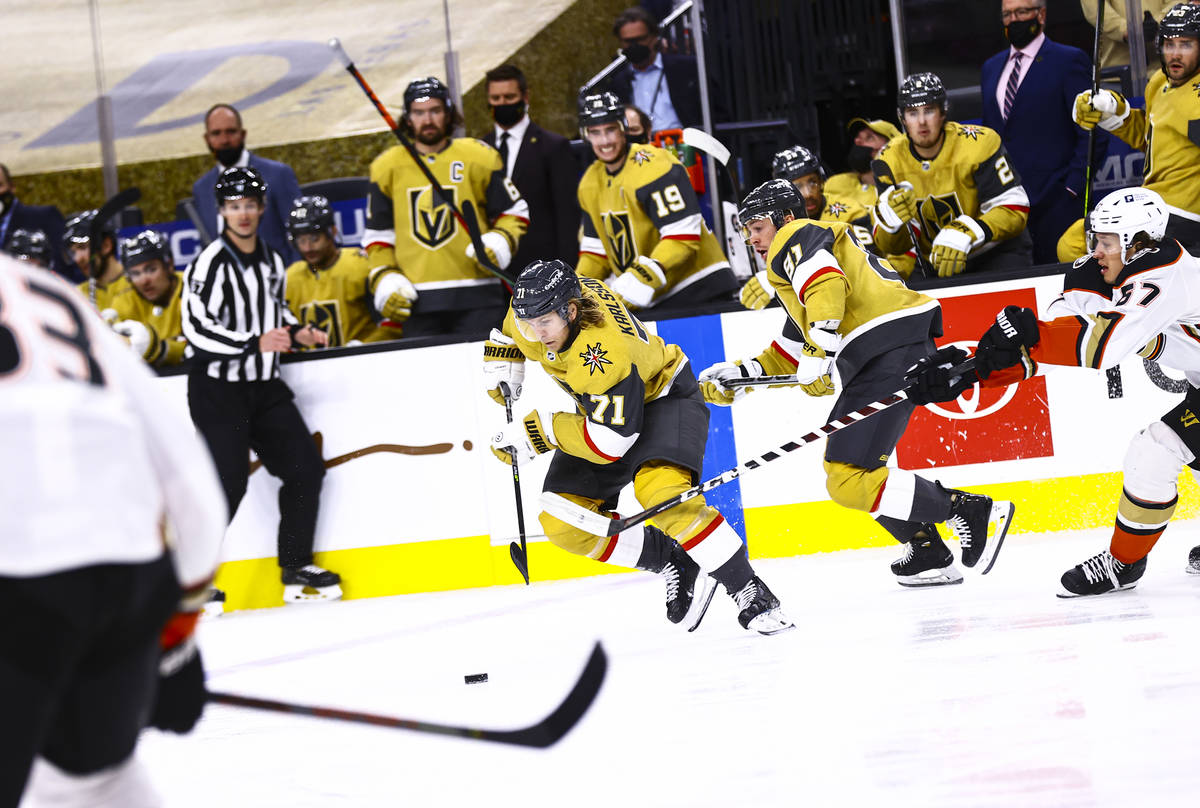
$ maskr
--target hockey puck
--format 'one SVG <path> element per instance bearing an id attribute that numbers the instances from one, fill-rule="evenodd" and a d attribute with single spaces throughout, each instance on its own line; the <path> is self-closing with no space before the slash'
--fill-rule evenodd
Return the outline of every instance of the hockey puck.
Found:
<path id="1" fill-rule="evenodd" d="M 486 683 L 488 680 L 488 673 L 480 673 L 478 674 L 469 674 L 464 676 L 464 683 L 469 684 Z"/>

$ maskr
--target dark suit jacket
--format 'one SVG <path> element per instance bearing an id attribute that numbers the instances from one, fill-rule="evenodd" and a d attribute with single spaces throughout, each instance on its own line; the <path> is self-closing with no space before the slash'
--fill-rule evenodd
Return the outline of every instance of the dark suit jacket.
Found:
<path id="1" fill-rule="evenodd" d="M 249 165 L 261 174 L 267 183 L 267 207 L 259 226 L 259 236 L 284 257 L 286 263 L 290 264 L 300 258 L 287 236 L 286 222 L 294 199 L 301 195 L 298 181 L 292 169 L 286 164 L 257 156 L 251 152 L 249 156 Z M 216 181 L 223 169 L 215 165 L 193 184 L 193 194 L 197 209 L 210 235 L 215 237 L 219 235 L 216 228 L 218 214 L 214 191 Z"/>
<path id="2" fill-rule="evenodd" d="M 669 91 L 672 104 L 684 127 L 698 127 L 702 125 L 702 112 L 701 108 L 698 72 L 695 57 L 686 55 L 662 53 L 665 82 Z M 631 65 L 627 64 L 611 76 L 604 88 L 613 92 L 623 104 L 632 103 L 632 91 L 633 69 Z"/>
<path id="3" fill-rule="evenodd" d="M 1082 198 L 1083 193 L 1088 133 L 1073 122 L 1072 113 L 1076 94 L 1091 87 L 1091 59 L 1080 49 L 1056 43 L 1046 38 L 1020 84 L 1008 120 L 1004 121 L 996 97 L 997 85 L 1011 51 L 1007 49 L 986 60 L 981 71 L 981 86 L 983 97 L 983 124 L 998 131 L 1033 206 L 1051 190 L 1065 185 Z M 1096 154 L 1103 155 L 1108 143 L 1108 134 L 1097 128 Z"/>
<path id="4" fill-rule="evenodd" d="M 524 134 L 516 159 L 511 179 L 529 206 L 530 223 L 528 232 L 522 237 L 510 268 L 518 272 L 534 260 L 558 258 L 573 267 L 577 261 L 579 245 L 578 233 L 582 217 L 577 198 L 580 170 L 567 139 L 555 133 L 547 131 L 531 121 Z M 482 140 L 497 148 L 495 127 Z"/>
<path id="5" fill-rule="evenodd" d="M 50 268 L 55 272 L 72 282 L 79 283 L 86 279 L 74 264 L 67 261 L 63 249 L 63 239 L 65 228 L 65 219 L 56 206 L 28 206 L 15 199 L 11 212 L 7 217 L 7 221 L 0 216 L 0 227 L 3 227 L 3 238 L 0 242 L 0 249 L 6 249 L 14 232 L 19 229 L 32 230 L 40 230 L 45 233 L 51 249 L 52 262 Z"/>

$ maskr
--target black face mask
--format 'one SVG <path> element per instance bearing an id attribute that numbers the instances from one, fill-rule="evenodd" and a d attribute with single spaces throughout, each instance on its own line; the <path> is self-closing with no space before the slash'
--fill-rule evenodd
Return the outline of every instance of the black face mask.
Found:
<path id="1" fill-rule="evenodd" d="M 14 201 L 14 194 L 11 190 L 0 195 L 0 216 L 2 216 L 11 208 Z"/>
<path id="2" fill-rule="evenodd" d="M 1014 20 L 1005 26 L 1005 35 L 1010 44 L 1018 49 L 1024 48 L 1041 32 L 1041 25 L 1036 16 L 1028 20 Z"/>
<path id="3" fill-rule="evenodd" d="M 499 125 L 506 128 L 514 125 L 520 121 L 525 113 L 526 106 L 523 100 L 508 104 L 492 105 L 491 108 L 493 119 Z"/>
<path id="4" fill-rule="evenodd" d="M 867 146 L 861 145 L 853 145 L 850 149 L 847 155 L 847 163 L 851 170 L 858 174 L 863 174 L 871 171 L 871 165 L 873 158 L 873 149 Z"/>
<path id="5" fill-rule="evenodd" d="M 218 162 L 227 168 L 235 165 L 242 155 L 243 147 L 230 147 L 213 150 L 213 152 Z"/>
<path id="6" fill-rule="evenodd" d="M 621 51 L 622 55 L 633 65 L 638 65 L 648 61 L 651 56 L 651 51 L 649 47 L 641 43 L 634 43 Z"/>
<path id="7" fill-rule="evenodd" d="M 649 131 L 644 131 L 637 134 L 630 132 L 626 132 L 626 139 L 629 144 L 649 144 Z"/>

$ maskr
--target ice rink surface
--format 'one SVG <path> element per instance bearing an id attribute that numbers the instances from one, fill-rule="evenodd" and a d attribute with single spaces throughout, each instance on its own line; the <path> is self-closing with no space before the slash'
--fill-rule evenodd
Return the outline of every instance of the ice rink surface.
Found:
<path id="1" fill-rule="evenodd" d="M 545 751 L 212 705 L 193 735 L 181 738 L 147 731 L 140 752 L 170 806 L 476 806 L 922 806 L 1194 806 L 1200 803 L 1195 767 L 1200 760 L 1200 577 L 1184 574 L 1187 552 L 1200 533 L 1195 521 L 1172 524 L 1137 589 L 1088 600 L 1056 599 L 1058 575 L 1108 545 L 1109 530 L 1010 536 L 993 572 L 984 578 L 968 570 L 965 584 L 912 592 L 895 585 L 887 565 L 899 550 L 860 550 L 756 563 L 798 627 L 774 638 L 748 634 L 737 625 L 735 607 L 720 589 L 700 630 L 689 635 L 665 621 L 658 576 L 627 575 L 233 613 L 200 626 L 212 689 L 499 730 L 538 722 L 566 695 L 597 638 L 609 654 L 609 674 L 593 707 L 559 744 Z M 465 685 L 463 675 L 487 672 L 487 684 Z"/>

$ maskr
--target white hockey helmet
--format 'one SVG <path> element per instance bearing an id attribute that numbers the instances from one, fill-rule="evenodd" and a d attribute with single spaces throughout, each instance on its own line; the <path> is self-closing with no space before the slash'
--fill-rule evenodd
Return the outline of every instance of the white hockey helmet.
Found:
<path id="1" fill-rule="evenodd" d="M 1138 234 L 1144 232 L 1152 241 L 1159 242 L 1164 238 L 1170 210 L 1158 192 L 1144 188 L 1127 188 L 1108 193 L 1096 206 L 1090 214 L 1087 241 L 1089 253 L 1095 249 L 1095 234 L 1100 233 L 1111 233 L 1119 236 L 1123 252 L 1129 248 Z"/>

